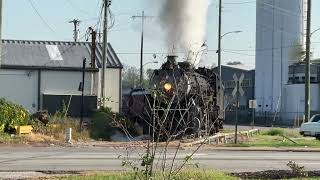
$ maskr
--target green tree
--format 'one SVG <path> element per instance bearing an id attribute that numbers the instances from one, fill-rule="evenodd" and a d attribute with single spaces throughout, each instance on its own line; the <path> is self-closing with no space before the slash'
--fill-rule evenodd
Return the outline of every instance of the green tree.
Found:
<path id="1" fill-rule="evenodd" d="M 135 67 L 129 66 L 124 66 L 122 78 L 122 87 L 123 89 L 127 89 L 134 88 L 139 86 L 139 77 L 140 79 L 139 73 L 139 69 Z"/>
<path id="2" fill-rule="evenodd" d="M 124 89 L 128 89 L 138 87 L 140 86 L 140 69 L 136 67 L 130 66 L 124 66 L 122 78 L 122 88 Z M 147 69 L 145 70 L 144 71 L 144 78 L 143 85 L 145 88 L 149 88 L 150 80 L 153 74 L 154 69 Z"/>

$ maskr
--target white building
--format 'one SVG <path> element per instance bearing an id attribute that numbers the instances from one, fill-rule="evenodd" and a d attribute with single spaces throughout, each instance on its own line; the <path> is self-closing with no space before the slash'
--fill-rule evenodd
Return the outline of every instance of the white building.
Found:
<path id="1" fill-rule="evenodd" d="M 79 85 L 82 80 L 82 62 L 85 57 L 87 60 L 86 67 L 84 93 L 85 93 L 85 110 L 89 111 L 99 106 L 101 79 L 101 69 L 102 49 L 101 44 L 97 44 L 95 67 L 91 66 L 91 43 L 85 42 L 63 42 L 41 41 L 7 40 L 3 40 L 3 52 L 0 73 L 0 83 L 1 85 L 0 96 L 14 102 L 22 105 L 32 113 L 41 110 L 48 110 L 52 113 L 57 110 L 61 109 L 63 101 L 68 104 L 70 100 L 70 114 L 79 115 L 80 99 L 81 92 L 79 90 Z M 121 102 L 121 78 L 122 64 L 109 43 L 108 50 L 108 59 L 106 73 L 106 96 L 109 97 L 107 105 L 117 112 L 120 112 Z"/>
<path id="2" fill-rule="evenodd" d="M 305 33 L 304 25 L 306 5 L 306 0 L 257 0 L 256 33 L 256 63 L 255 86 L 256 84 L 255 95 L 258 107 L 257 112 L 281 112 L 286 120 L 286 111 L 292 111 L 288 107 L 297 101 L 296 97 L 300 100 L 300 96 L 294 96 L 291 92 L 296 91 L 291 89 L 293 85 L 288 85 L 288 80 L 289 66 L 301 60 L 295 53 L 299 48 L 303 48 Z M 305 94 L 300 87 L 294 87 L 294 89 L 299 89 L 298 93 Z"/>

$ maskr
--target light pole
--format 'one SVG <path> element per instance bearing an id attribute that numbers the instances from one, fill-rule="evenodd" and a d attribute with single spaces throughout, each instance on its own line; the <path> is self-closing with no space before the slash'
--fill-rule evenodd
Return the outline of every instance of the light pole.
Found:
<path id="1" fill-rule="evenodd" d="M 222 80 L 221 65 L 221 41 L 223 37 L 229 34 L 233 34 L 240 33 L 243 31 L 231 31 L 226 33 L 221 36 L 220 35 L 218 39 L 219 43 L 217 44 L 219 44 L 217 52 L 218 54 L 218 72 L 220 73 L 218 73 L 221 80 Z"/>
<path id="2" fill-rule="evenodd" d="M 141 84 L 140 83 L 141 87 L 142 89 L 143 87 L 143 82 L 144 78 L 143 73 L 143 67 L 148 64 L 156 64 L 160 62 L 157 61 L 152 61 L 148 62 L 142 65 L 141 68 L 140 72 Z"/>

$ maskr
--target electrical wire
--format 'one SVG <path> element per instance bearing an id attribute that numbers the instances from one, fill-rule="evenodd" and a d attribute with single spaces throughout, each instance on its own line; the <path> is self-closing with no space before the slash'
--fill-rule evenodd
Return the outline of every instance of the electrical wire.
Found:
<path id="1" fill-rule="evenodd" d="M 82 13 L 83 14 L 91 16 L 91 14 L 83 9 L 82 9 L 77 6 L 70 0 L 65 0 L 65 2 L 69 4 L 69 6 L 73 8 L 73 9 Z"/>
<path id="2" fill-rule="evenodd" d="M 256 1 L 247 1 L 243 2 L 226 2 L 222 4 L 235 5 L 240 5 L 245 4 L 256 3 Z"/>
<path id="3" fill-rule="evenodd" d="M 54 33 L 57 33 L 55 31 L 48 23 L 43 17 L 40 13 L 35 6 L 33 1 L 32 0 L 28 0 L 29 3 L 34 11 L 45 25 L 46 25 L 47 28 Z"/>

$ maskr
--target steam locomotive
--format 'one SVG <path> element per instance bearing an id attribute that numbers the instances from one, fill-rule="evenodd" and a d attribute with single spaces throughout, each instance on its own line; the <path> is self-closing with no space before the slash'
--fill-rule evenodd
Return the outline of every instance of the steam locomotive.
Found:
<path id="1" fill-rule="evenodd" d="M 131 92 L 128 99 L 128 106 L 126 114 L 135 122 L 142 125 L 145 133 L 151 133 L 156 136 L 166 139 L 171 138 L 176 138 L 186 136 L 196 136 L 211 135 L 218 132 L 223 128 L 223 121 L 224 117 L 223 108 L 223 88 L 221 84 L 220 79 L 211 69 L 203 68 L 195 68 L 188 62 L 177 62 L 177 56 L 167 56 L 167 62 L 159 69 L 154 71 L 153 75 L 150 81 L 152 88 L 147 92 L 143 89 L 136 89 Z"/>

